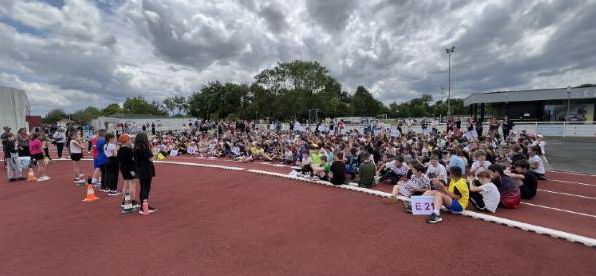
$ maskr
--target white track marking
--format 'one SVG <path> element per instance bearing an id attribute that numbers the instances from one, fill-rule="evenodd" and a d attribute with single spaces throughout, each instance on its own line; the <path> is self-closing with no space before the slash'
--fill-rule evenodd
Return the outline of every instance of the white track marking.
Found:
<path id="1" fill-rule="evenodd" d="M 596 187 L 596 184 L 592 184 L 586 183 L 576 182 L 561 180 L 550 179 L 547 181 L 560 182 L 558 183 L 574 184 L 588 186 Z"/>
<path id="2" fill-rule="evenodd" d="M 596 247 L 596 239 L 591 238 L 558 230 L 543 227 L 531 224 L 485 214 L 466 210 L 461 213 L 461 215 L 505 225 L 511 227 L 519 228 L 525 231 L 531 231 L 540 234 L 564 239 L 568 241 L 581 243 L 587 246 Z M 174 164 L 192 166 L 223 169 L 227 170 L 244 171 L 252 173 L 279 177 L 313 183 L 366 193 L 383 197 L 391 197 L 390 193 L 359 187 L 355 187 L 351 185 L 334 185 L 328 182 L 311 180 L 297 177 L 292 177 L 288 175 L 259 170 L 245 170 L 244 168 L 223 166 L 197 163 L 172 161 L 155 161 L 156 163 L 167 164 Z M 551 207 L 523 202 L 521 204 L 569 213 L 596 218 L 596 215 L 587 214 Z M 398 195 L 397 199 L 404 201 L 409 201 L 409 199 Z M 81 160 L 92 160 L 87 158 Z"/>
<path id="3" fill-rule="evenodd" d="M 548 209 L 557 211 L 562 212 L 569 213 L 577 215 L 585 216 L 589 217 L 596 218 L 596 215 L 594 215 L 583 213 L 558 208 L 541 205 L 525 202 L 521 202 L 521 204 L 529 205 L 530 206 Z"/>
<path id="4" fill-rule="evenodd" d="M 217 168 L 227 170 L 243 171 L 246 169 L 239 167 L 233 167 L 217 165 L 205 164 L 188 162 L 172 161 L 166 161 L 160 160 L 162 161 L 154 161 L 154 163 L 171 164 L 183 165 L 192 166 L 204 167 L 213 168 Z"/>
<path id="5" fill-rule="evenodd" d="M 596 175 L 595 174 L 583 173 L 575 171 L 565 170 L 552 170 L 547 172 L 561 173 L 565 173 L 577 175 L 587 176 L 591 176 L 596 177 Z"/>
<path id="6" fill-rule="evenodd" d="M 505 225 L 511 227 L 516 227 L 526 231 L 531 231 L 536 233 L 564 239 L 568 241 L 581 243 L 588 246 L 596 247 L 596 239 L 549 228 L 539 226 L 517 221 L 485 214 L 466 210 L 461 213 L 461 215 Z M 349 190 L 357 191 L 384 197 L 391 197 L 391 194 L 384 192 L 360 187 L 356 187 L 349 185 L 340 185 L 336 186 L 328 182 L 303 179 L 282 174 L 258 170 L 248 170 L 248 172 L 286 178 L 294 179 L 308 182 L 321 184 Z M 545 206 L 536 206 L 550 209 L 564 211 L 588 216 L 596 218 L 596 216 L 559 209 Z M 398 196 L 397 199 L 404 201 L 409 201 L 409 199 L 402 196 Z M 524 203 L 524 204 L 533 205 L 533 204 Z"/>
<path id="7" fill-rule="evenodd" d="M 581 195 L 573 194 L 569 193 L 559 192 L 549 190 L 537 189 L 539 190 L 537 191 L 550 193 L 563 195 L 576 197 L 593 200 L 596 200 L 596 197 L 585 196 Z"/>

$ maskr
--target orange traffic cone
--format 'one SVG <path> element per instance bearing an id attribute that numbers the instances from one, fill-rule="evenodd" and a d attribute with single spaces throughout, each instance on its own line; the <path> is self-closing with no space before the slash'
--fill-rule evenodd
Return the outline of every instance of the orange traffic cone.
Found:
<path id="1" fill-rule="evenodd" d="M 143 211 L 143 215 L 149 215 L 149 208 L 148 201 L 146 198 L 143 202 L 142 207 Z"/>
<path id="2" fill-rule="evenodd" d="M 96 200 L 100 198 L 96 197 L 94 192 L 93 185 L 89 184 L 87 184 L 87 189 L 86 198 L 83 200 L 81 201 L 86 202 L 91 202 Z"/>
<path id="3" fill-rule="evenodd" d="M 28 173 L 28 177 L 27 180 L 30 181 L 36 181 L 37 179 L 34 173 L 33 168 L 30 168 Z"/>

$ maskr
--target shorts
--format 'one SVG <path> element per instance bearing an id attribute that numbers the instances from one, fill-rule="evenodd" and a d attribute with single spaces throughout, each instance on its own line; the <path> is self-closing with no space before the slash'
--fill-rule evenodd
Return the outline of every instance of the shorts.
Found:
<path id="1" fill-rule="evenodd" d="M 452 198 L 452 202 L 450 207 L 449 208 L 451 211 L 456 212 L 462 212 L 463 210 L 463 208 L 458 201 L 459 200 L 453 199 Z"/>
<path id="2" fill-rule="evenodd" d="M 43 153 L 40 153 L 32 155 L 32 157 L 35 161 L 39 161 L 44 159 L 44 155 Z"/>
<path id="3" fill-rule="evenodd" d="M 125 169 L 121 167 L 120 170 L 121 173 L 124 180 L 132 180 L 136 177 L 131 173 L 132 171 Z"/>
<path id="4" fill-rule="evenodd" d="M 72 161 L 80 161 L 82 159 L 83 155 L 82 153 L 71 153 L 71 155 L 70 156 Z"/>
<path id="5" fill-rule="evenodd" d="M 105 162 L 104 162 L 100 164 L 98 160 L 96 159 L 94 159 L 94 169 L 97 169 L 106 164 Z"/>

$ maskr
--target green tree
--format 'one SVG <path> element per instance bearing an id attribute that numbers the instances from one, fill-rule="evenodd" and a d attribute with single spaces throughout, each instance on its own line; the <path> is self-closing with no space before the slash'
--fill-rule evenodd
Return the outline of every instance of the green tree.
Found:
<path id="1" fill-rule="evenodd" d="M 71 115 L 71 119 L 76 122 L 80 124 L 83 124 L 88 123 L 93 119 L 98 118 L 101 114 L 101 113 L 97 108 L 93 107 L 88 107 L 82 110 L 79 110 L 75 112 Z"/>
<path id="2" fill-rule="evenodd" d="M 338 113 L 340 107 L 345 109 L 345 104 L 341 105 L 339 101 L 341 94 L 341 84 L 336 80 L 330 76 L 326 68 L 315 61 L 304 61 L 297 60 L 287 63 L 278 63 L 273 69 L 265 69 L 255 76 L 255 83 L 259 89 L 264 89 L 264 91 L 255 91 L 251 108 L 257 114 L 265 114 L 269 117 L 280 119 L 293 119 L 293 117 L 304 119 L 308 117 L 308 110 L 313 109 L 319 109 L 321 113 L 327 116 L 332 116 Z"/>
<path id="3" fill-rule="evenodd" d="M 381 114 L 386 113 L 385 107 L 380 101 L 376 100 L 373 96 L 367 89 L 362 86 L 358 86 L 352 98 L 352 106 L 354 115 L 359 116 L 368 116 L 373 117 Z"/>
<path id="4" fill-rule="evenodd" d="M 154 101 L 150 103 L 145 100 L 141 95 L 136 97 L 127 97 L 123 105 L 123 112 L 131 114 L 142 114 L 163 115 L 167 115 L 167 111 L 164 110 L 163 106 L 157 102 Z"/>
<path id="5" fill-rule="evenodd" d="M 61 109 L 53 109 L 47 114 L 45 118 L 43 118 L 43 122 L 47 124 L 54 124 L 63 119 L 67 118 L 67 114 Z"/>
<path id="6" fill-rule="evenodd" d="M 118 113 L 122 113 L 123 111 L 119 104 L 115 103 L 114 103 L 107 106 L 101 111 L 101 115 L 105 116 L 109 116 Z"/>

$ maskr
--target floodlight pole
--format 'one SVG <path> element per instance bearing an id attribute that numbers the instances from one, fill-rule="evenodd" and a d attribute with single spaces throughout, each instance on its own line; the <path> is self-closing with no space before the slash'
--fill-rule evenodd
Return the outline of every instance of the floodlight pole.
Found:
<path id="1" fill-rule="evenodd" d="M 448 71 L 448 94 L 447 105 L 448 109 L 447 114 L 449 117 L 451 114 L 450 101 L 451 83 L 451 61 L 450 63 L 451 58 L 450 58 L 452 53 L 454 53 L 455 46 L 450 47 L 452 48 L 446 48 L 445 50 L 448 55 L 449 68 Z"/>

